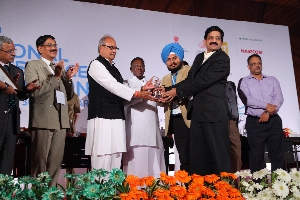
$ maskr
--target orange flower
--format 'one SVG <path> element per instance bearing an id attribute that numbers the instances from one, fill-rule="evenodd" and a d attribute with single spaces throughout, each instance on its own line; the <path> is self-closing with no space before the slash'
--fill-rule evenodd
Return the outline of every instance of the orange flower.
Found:
<path id="1" fill-rule="evenodd" d="M 200 194 L 198 193 L 188 192 L 186 195 L 186 200 L 197 200 L 200 196 Z"/>
<path id="2" fill-rule="evenodd" d="M 231 186 L 228 182 L 224 181 L 219 181 L 215 183 L 214 184 L 214 185 L 216 188 L 220 190 L 221 189 L 227 189 L 231 188 Z"/>
<path id="3" fill-rule="evenodd" d="M 185 196 L 186 192 L 186 188 L 183 186 L 173 186 L 171 187 L 170 188 L 170 192 L 171 196 L 178 198 L 178 197 L 181 198 Z"/>
<path id="4" fill-rule="evenodd" d="M 200 184 L 204 184 L 204 180 L 203 176 L 197 175 L 198 174 L 193 174 L 191 177 L 193 182 L 196 182 Z"/>
<path id="5" fill-rule="evenodd" d="M 203 191 L 203 195 L 210 197 L 215 197 L 215 195 L 214 190 L 213 192 L 210 188 L 204 187 L 206 189 Z"/>
<path id="6" fill-rule="evenodd" d="M 204 176 L 204 180 L 209 183 L 213 183 L 220 179 L 221 178 L 214 174 L 210 174 L 212 175 L 208 175 Z"/>
<path id="7" fill-rule="evenodd" d="M 191 178 L 186 171 L 182 170 L 178 170 L 180 171 L 175 172 L 175 174 L 174 174 L 177 181 L 181 182 L 182 183 L 188 183 L 191 179 Z"/>
<path id="8" fill-rule="evenodd" d="M 220 174 L 221 178 L 233 178 L 231 179 L 236 180 L 237 178 L 238 177 L 234 174 L 233 173 L 221 172 Z"/>
<path id="9" fill-rule="evenodd" d="M 125 180 L 125 182 L 127 182 L 130 186 L 131 190 L 132 189 L 140 185 L 140 179 L 136 176 L 132 175 L 128 175 Z"/>
<path id="10" fill-rule="evenodd" d="M 135 196 L 131 194 L 133 193 L 122 193 L 118 196 L 120 196 L 121 200 L 132 200 L 134 197 Z"/>
<path id="11" fill-rule="evenodd" d="M 151 176 L 146 177 L 142 178 L 142 180 L 141 180 L 145 185 L 149 187 L 152 186 L 152 185 L 155 180 L 155 178 Z"/>
<path id="12" fill-rule="evenodd" d="M 160 177 L 161 181 L 162 181 L 167 184 L 171 185 L 175 185 L 176 183 L 176 179 L 172 176 L 165 175 L 167 174 L 163 172 L 161 172 Z"/>
<path id="13" fill-rule="evenodd" d="M 189 186 L 188 191 L 192 193 L 199 194 L 199 197 L 206 189 L 206 187 L 202 184 L 201 184 L 198 182 L 192 182 Z"/>
<path id="14" fill-rule="evenodd" d="M 228 197 L 228 193 L 226 189 L 221 189 L 219 190 L 218 190 L 217 194 L 217 198 L 215 199 L 220 200 L 224 200 L 231 199 Z"/>
<path id="15" fill-rule="evenodd" d="M 228 192 L 229 197 L 234 198 L 242 198 L 242 196 L 239 190 L 235 188 L 230 188 L 229 187 Z"/>
<path id="16" fill-rule="evenodd" d="M 162 189 L 158 189 L 152 194 L 155 196 L 159 199 L 162 198 L 160 199 L 165 199 L 163 198 L 167 199 L 169 196 L 170 198 L 170 191 Z"/>
<path id="17" fill-rule="evenodd" d="M 142 190 L 138 190 L 134 191 L 134 193 L 136 197 L 136 199 L 141 200 L 139 199 L 147 200 L 148 198 L 148 196 L 146 192 Z"/>

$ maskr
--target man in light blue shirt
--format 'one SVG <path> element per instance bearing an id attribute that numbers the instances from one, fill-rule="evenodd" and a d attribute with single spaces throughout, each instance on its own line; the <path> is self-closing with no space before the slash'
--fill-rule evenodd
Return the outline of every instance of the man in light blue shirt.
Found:
<path id="1" fill-rule="evenodd" d="M 283 96 L 281 90 L 279 81 L 275 77 L 262 74 L 262 61 L 260 55 L 254 54 L 247 59 L 248 65 L 248 69 L 250 70 L 250 74 L 240 80 L 238 90 L 239 96 L 245 106 L 245 113 L 247 116 L 245 127 L 247 131 L 248 142 L 250 147 L 249 158 L 251 173 L 258 171 L 266 167 L 264 159 L 264 152 L 265 145 L 267 146 L 268 154 L 271 164 L 271 170 L 273 171 L 279 168 L 284 169 L 284 152 L 283 147 L 284 141 L 284 137 L 282 129 L 282 121 L 278 113 L 279 109 L 283 102 Z"/>

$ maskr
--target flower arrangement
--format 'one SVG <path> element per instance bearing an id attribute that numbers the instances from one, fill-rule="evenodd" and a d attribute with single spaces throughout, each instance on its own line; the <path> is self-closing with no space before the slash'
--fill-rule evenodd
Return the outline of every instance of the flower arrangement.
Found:
<path id="1" fill-rule="evenodd" d="M 126 176 L 120 169 L 114 169 L 110 172 L 100 169 L 91 171 L 83 174 L 66 174 L 65 177 L 71 180 L 66 188 L 61 187 L 61 190 L 55 187 L 49 187 L 48 184 L 51 179 L 47 172 L 41 174 L 35 179 L 27 176 L 20 178 L 16 181 L 10 176 L 4 175 L 0 175 L 0 199 L 44 199 L 42 200 L 63 199 L 77 200 L 82 199 L 101 199 L 138 200 L 174 200 L 182 200 L 211 199 L 223 200 L 228 199 L 244 199 L 238 189 L 233 187 L 235 181 L 237 177 L 233 174 L 229 173 L 223 173 L 219 176 L 213 174 L 204 176 L 196 175 L 189 176 L 186 171 L 179 171 L 175 172 L 174 176 L 169 176 L 162 172 L 159 179 L 149 176 L 150 177 L 139 178 L 133 175 Z M 21 187 L 23 184 L 23 190 Z"/>
<path id="2" fill-rule="evenodd" d="M 241 179 L 239 188 L 242 195 L 247 199 L 272 200 L 282 199 L 287 200 L 300 200 L 300 172 L 293 168 L 289 173 L 281 169 L 278 169 L 272 173 L 267 169 L 263 169 L 253 173 L 253 176 L 249 170 L 236 172 L 235 175 L 242 178 Z"/>
<path id="3" fill-rule="evenodd" d="M 283 132 L 285 136 L 285 137 L 289 137 L 289 134 L 293 134 L 294 132 L 289 128 L 285 128 L 284 127 Z"/>

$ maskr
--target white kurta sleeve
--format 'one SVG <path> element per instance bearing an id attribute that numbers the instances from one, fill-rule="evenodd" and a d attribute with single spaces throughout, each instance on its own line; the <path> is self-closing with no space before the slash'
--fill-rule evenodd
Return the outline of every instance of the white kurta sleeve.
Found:
<path id="1" fill-rule="evenodd" d="M 120 83 L 112 76 L 103 64 L 96 60 L 94 60 L 90 65 L 88 73 L 93 79 L 103 87 L 112 93 L 120 97 L 129 101 L 132 97 L 135 91 L 127 86 Z"/>

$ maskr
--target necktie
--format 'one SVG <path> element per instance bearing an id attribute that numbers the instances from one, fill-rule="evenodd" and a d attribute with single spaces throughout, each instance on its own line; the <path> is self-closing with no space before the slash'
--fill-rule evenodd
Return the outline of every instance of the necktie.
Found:
<path id="1" fill-rule="evenodd" d="M 4 112 L 7 113 L 12 110 L 15 105 L 15 96 L 12 94 L 9 95 L 8 106 L 8 110 Z M 9 74 L 10 74 L 10 70 L 9 65 L 4 65 L 4 67 L 8 73 Z"/>
<path id="2" fill-rule="evenodd" d="M 54 103 L 53 103 L 55 107 L 59 112 L 60 110 L 60 103 L 57 103 L 56 96 L 55 94 L 55 96 Z M 50 66 L 54 73 L 55 73 L 55 64 L 56 63 L 52 62 L 51 61 Z M 59 92 L 60 88 L 59 86 L 55 88 L 55 93 L 56 91 L 57 89 Z"/>

